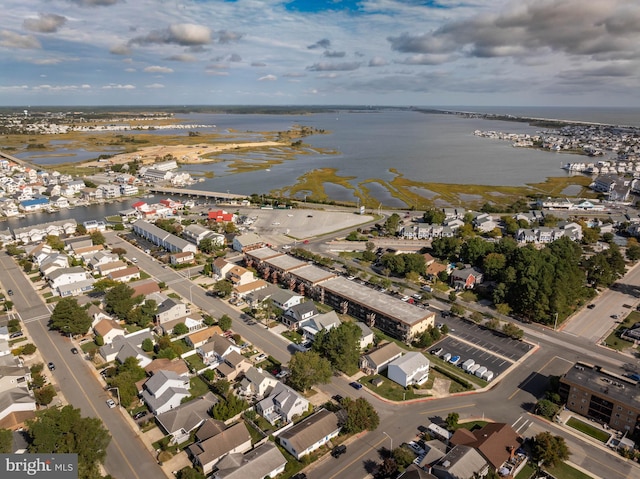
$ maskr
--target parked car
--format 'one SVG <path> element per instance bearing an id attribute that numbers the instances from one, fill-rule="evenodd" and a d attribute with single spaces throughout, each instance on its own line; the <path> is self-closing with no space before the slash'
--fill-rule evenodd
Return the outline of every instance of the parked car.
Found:
<path id="1" fill-rule="evenodd" d="M 116 404 L 114 400 L 112 399 L 108 399 L 106 402 L 109 408 L 115 408 L 116 406 Z"/>
<path id="2" fill-rule="evenodd" d="M 338 445 L 333 448 L 331 452 L 332 457 L 337 458 L 341 456 L 342 454 L 346 453 L 347 449 L 346 445 Z"/>
<path id="3" fill-rule="evenodd" d="M 443 348 L 438 348 L 431 350 L 431 354 L 435 355 L 436 356 L 440 356 L 443 352 Z"/>
<path id="4" fill-rule="evenodd" d="M 133 416 L 134 421 L 142 418 L 146 416 L 149 413 L 146 411 L 141 411 L 137 413 Z"/>
<path id="5" fill-rule="evenodd" d="M 14 294 L 12 289 L 9 289 L 7 292 L 9 296 L 13 296 L 13 294 Z"/>
<path id="6" fill-rule="evenodd" d="M 357 390 L 359 390 L 363 387 L 362 384 L 361 384 L 356 381 L 354 381 L 350 383 L 350 387 L 351 386 Z"/>
<path id="7" fill-rule="evenodd" d="M 16 331 L 18 332 L 11 333 L 9 337 L 10 337 L 10 339 L 16 338 L 24 336 L 24 333 L 21 331 Z"/>
<path id="8" fill-rule="evenodd" d="M 593 309 L 597 306 L 596 305 L 592 303 L 593 304 L 590 304 L 586 307 L 589 309 Z"/>
<path id="9" fill-rule="evenodd" d="M 456 365 L 460 362 L 460 358 L 461 359 L 459 355 L 455 355 L 451 357 L 449 361 L 451 364 Z"/>
<path id="10" fill-rule="evenodd" d="M 77 348 L 74 347 L 72 348 L 71 349 L 72 354 L 78 354 L 78 352 L 79 352 Z"/>
<path id="11" fill-rule="evenodd" d="M 307 479 L 307 475 L 304 473 L 301 472 L 296 474 L 290 479 Z"/>
<path id="12" fill-rule="evenodd" d="M 255 358 L 255 362 L 259 362 L 263 361 L 267 358 L 266 354 L 262 353 Z"/>
<path id="13" fill-rule="evenodd" d="M 423 448 L 415 442 L 414 441 L 410 441 L 407 445 L 416 455 L 421 455 L 425 452 Z"/>
<path id="14" fill-rule="evenodd" d="M 343 398 L 341 395 L 335 394 L 337 395 L 332 396 L 332 399 L 337 402 L 340 404 Z"/>
<path id="15" fill-rule="evenodd" d="M 48 368 L 50 371 L 54 371 L 55 369 L 55 364 L 53 362 L 49 362 L 48 364 Z"/>

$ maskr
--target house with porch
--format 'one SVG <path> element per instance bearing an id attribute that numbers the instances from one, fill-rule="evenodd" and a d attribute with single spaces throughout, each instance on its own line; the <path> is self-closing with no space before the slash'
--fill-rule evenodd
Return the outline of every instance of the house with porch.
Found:
<path id="1" fill-rule="evenodd" d="M 336 414 L 325 409 L 321 410 L 301 421 L 278 436 L 278 440 L 283 447 L 298 460 L 321 447 L 339 434 L 341 428 Z"/>

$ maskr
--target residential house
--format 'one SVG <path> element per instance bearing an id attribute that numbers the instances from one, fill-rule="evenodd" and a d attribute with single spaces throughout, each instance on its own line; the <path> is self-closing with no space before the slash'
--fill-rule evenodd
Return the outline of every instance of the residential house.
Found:
<path id="1" fill-rule="evenodd" d="M 214 221 L 218 223 L 223 222 L 236 222 L 236 217 L 233 213 L 229 213 L 223 210 L 216 210 L 214 211 L 208 211 L 208 217 L 209 221 Z"/>
<path id="2" fill-rule="evenodd" d="M 92 329 L 100 320 L 106 319 L 110 320 L 113 318 L 105 312 L 105 311 L 95 304 L 91 304 L 87 310 L 87 314 L 92 318 Z"/>
<path id="3" fill-rule="evenodd" d="M 32 392 L 28 389 L 27 384 L 31 380 L 31 376 L 29 368 L 20 365 L 18 358 L 10 354 L 0 355 L 0 428 L 15 430 L 23 426 L 25 421 L 35 417 L 36 403 Z"/>
<path id="4" fill-rule="evenodd" d="M 133 295 L 134 297 L 140 295 L 146 296 L 151 294 L 160 292 L 160 288 L 158 283 L 153 279 L 147 279 L 129 283 L 129 287 L 133 288 L 134 291 Z"/>
<path id="5" fill-rule="evenodd" d="M 142 220 L 138 220 L 133 225 L 133 231 L 140 236 L 150 241 L 154 244 L 163 248 L 171 252 L 197 252 L 197 247 L 193 244 L 182 238 L 180 238 L 152 224 Z"/>
<path id="6" fill-rule="evenodd" d="M 361 350 L 364 350 L 374 343 L 374 333 L 364 322 L 358 321 L 355 323 L 361 330 L 361 334 L 359 342 L 359 346 Z"/>
<path id="7" fill-rule="evenodd" d="M 217 463 L 216 470 L 213 474 L 212 479 L 237 479 L 260 478 L 274 478 L 284 472 L 287 461 L 275 444 L 267 441 L 261 444 L 245 454 L 233 453 L 226 456 Z"/>
<path id="8" fill-rule="evenodd" d="M 116 337 L 120 336 L 125 337 L 125 332 L 124 328 L 120 325 L 118 321 L 111 319 L 102 319 L 93 326 L 94 333 L 98 336 L 102 337 L 105 345 L 111 344 Z"/>
<path id="9" fill-rule="evenodd" d="M 307 339 L 314 341 L 317 335 L 322 331 L 328 331 L 339 326 L 341 322 L 335 311 L 331 311 L 324 314 L 318 314 L 299 323 L 299 328 L 302 332 L 303 336 Z"/>
<path id="10" fill-rule="evenodd" d="M 224 246 L 225 242 L 224 235 L 214 232 L 207 228 L 197 224 L 193 224 L 185 227 L 182 233 L 184 238 L 198 246 L 203 239 L 210 239 L 215 246 Z"/>
<path id="11" fill-rule="evenodd" d="M 449 441 L 453 446 L 462 445 L 471 447 L 477 450 L 484 458 L 494 470 L 499 471 L 508 460 L 514 456 L 515 452 L 521 445 L 521 439 L 509 424 L 501 423 L 489 423 L 479 429 L 472 431 L 465 429 L 457 429 Z"/>
<path id="12" fill-rule="evenodd" d="M 99 348 L 99 352 L 105 362 L 111 362 L 116 360 L 122 363 L 129 357 L 135 357 L 143 368 L 153 361 L 141 349 L 142 342 L 148 338 L 153 340 L 153 337 L 148 328 L 123 336 L 115 336 L 111 344 L 106 344 Z"/>
<path id="13" fill-rule="evenodd" d="M 119 260 L 119 256 L 115 254 L 105 251 L 100 251 L 95 253 L 91 259 L 87 263 L 90 268 L 95 270 L 99 266 L 118 261 Z"/>
<path id="14" fill-rule="evenodd" d="M 205 365 L 212 366 L 220 364 L 228 354 L 234 351 L 239 354 L 241 353 L 241 349 L 224 336 L 217 335 L 213 337 L 206 343 L 196 349 L 196 351 L 200 356 Z"/>
<path id="15" fill-rule="evenodd" d="M 422 469 L 415 464 L 410 464 L 396 479 L 437 479 L 436 477 Z"/>
<path id="16" fill-rule="evenodd" d="M 260 369 L 261 368 L 250 367 L 245 373 L 243 378 L 238 385 L 238 391 L 241 396 L 250 397 L 261 399 L 267 396 L 271 392 L 278 382 L 276 378 Z"/>
<path id="17" fill-rule="evenodd" d="M 45 197 L 41 197 L 33 199 L 28 199 L 24 200 L 19 203 L 19 210 L 26 212 L 32 212 L 41 210 L 45 207 L 49 205 L 49 199 Z"/>
<path id="18" fill-rule="evenodd" d="M 190 312 L 185 303 L 172 298 L 168 298 L 159 305 L 155 319 L 158 324 L 161 325 L 172 320 L 187 316 Z"/>
<path id="19" fill-rule="evenodd" d="M 432 281 L 437 278 L 439 273 L 447 271 L 447 266 L 441 263 L 437 262 L 433 262 L 426 266 L 425 276 L 428 280 Z"/>
<path id="20" fill-rule="evenodd" d="M 282 322 L 291 329 L 295 330 L 299 329 L 301 324 L 306 321 L 319 314 L 319 313 L 315 305 L 312 301 L 306 301 L 293 306 L 286 311 L 282 317 Z"/>
<path id="21" fill-rule="evenodd" d="M 425 452 L 417 464 L 420 467 L 426 470 L 429 470 L 431 466 L 437 462 L 446 455 L 447 451 L 447 445 L 439 439 L 433 439 L 425 442 L 426 448 L 424 448 Z"/>
<path id="22" fill-rule="evenodd" d="M 195 465 L 201 468 L 205 476 L 209 475 L 220 460 L 228 454 L 241 453 L 248 451 L 251 447 L 251 437 L 247 428 L 244 422 L 240 422 L 208 438 L 200 440 L 187 448 L 188 455 L 191 457 Z M 207 421 L 201 428 L 207 427 Z"/>
<path id="23" fill-rule="evenodd" d="M 67 296 L 79 294 L 93 289 L 93 284 L 95 281 L 81 266 L 67 268 L 59 268 L 49 274 L 48 282 L 53 293 L 60 296 Z"/>
<path id="24" fill-rule="evenodd" d="M 181 323 L 185 325 L 190 333 L 192 333 L 201 329 L 204 328 L 204 320 L 199 314 L 195 313 L 191 313 L 184 317 L 164 322 L 159 326 L 162 330 L 164 334 L 172 334 L 174 329 L 176 325 Z"/>
<path id="25" fill-rule="evenodd" d="M 404 355 L 392 361 L 388 365 L 387 374 L 388 378 L 406 388 L 411 385 L 422 385 L 428 380 L 430 363 L 428 359 L 420 352 L 409 352 Z"/>
<path id="26" fill-rule="evenodd" d="M 269 423 L 273 425 L 280 421 L 287 423 L 292 422 L 296 416 L 301 416 L 308 411 L 310 403 L 305 398 L 289 387 L 278 381 L 267 397 L 258 402 L 255 406 L 256 412 L 264 417 Z"/>
<path id="27" fill-rule="evenodd" d="M 39 269 L 39 270 L 45 279 L 48 279 L 53 271 L 64 268 L 69 269 L 69 264 L 68 257 L 63 254 L 53 253 L 41 259 Z"/>
<path id="28" fill-rule="evenodd" d="M 321 409 L 320 411 L 306 418 L 287 430 L 278 437 L 280 444 L 291 454 L 298 460 L 321 447 L 339 434 L 341 428 L 336 414 L 325 409 Z"/>
<path id="29" fill-rule="evenodd" d="M 115 281 L 123 282 L 128 282 L 134 280 L 140 279 L 140 269 L 136 266 L 131 266 L 126 268 L 115 271 L 110 271 L 107 276 L 109 278 Z"/>
<path id="30" fill-rule="evenodd" d="M 186 251 L 184 252 L 180 252 L 174 253 L 169 256 L 170 262 L 173 265 L 193 264 L 195 260 L 195 256 L 194 252 L 190 251 Z"/>
<path id="31" fill-rule="evenodd" d="M 89 235 L 85 235 L 81 236 L 76 236 L 68 238 L 63 239 L 63 243 L 64 243 L 66 251 L 72 251 L 75 255 L 75 250 L 86 247 L 93 246 L 93 241 Z"/>
<path id="32" fill-rule="evenodd" d="M 399 347 L 395 342 L 388 342 L 374 350 L 360 357 L 360 368 L 367 372 L 367 374 L 377 374 L 385 370 L 390 362 L 402 356 L 405 351 Z"/>
<path id="33" fill-rule="evenodd" d="M 190 387 L 188 376 L 181 376 L 172 371 L 168 371 L 160 370 L 145 382 L 141 394 L 141 398 L 152 412 L 157 415 L 165 412 L 177 407 L 181 404 L 183 399 L 190 397 L 189 387 Z"/>
<path id="34" fill-rule="evenodd" d="M 245 357 L 235 351 L 231 351 L 223 357 L 221 362 L 217 365 L 216 369 L 227 381 L 234 381 L 239 376 L 245 373 L 253 364 Z"/>
<path id="35" fill-rule="evenodd" d="M 469 267 L 464 269 L 454 270 L 451 272 L 450 279 L 452 286 L 457 289 L 472 289 L 475 285 L 483 283 L 483 273 L 474 267 Z"/>
<path id="36" fill-rule="evenodd" d="M 179 375 L 184 376 L 189 374 L 189 369 L 186 363 L 183 359 L 179 358 L 170 359 L 166 358 L 157 358 L 152 361 L 147 365 L 144 368 L 148 376 L 151 376 L 157 372 L 161 370 L 172 371 Z"/>
<path id="37" fill-rule="evenodd" d="M 102 276 L 107 276 L 112 273 L 126 269 L 130 266 L 126 263 L 122 261 L 118 260 L 103 264 L 97 265 L 96 269 L 98 273 Z"/>
<path id="38" fill-rule="evenodd" d="M 266 243 L 262 237 L 257 234 L 253 233 L 245 233 L 247 234 L 238 235 L 234 237 L 232 244 L 233 250 L 240 252 L 244 252 L 250 250 L 260 248 Z"/>
<path id="39" fill-rule="evenodd" d="M 210 327 L 197 331 L 187 335 L 184 340 L 189 346 L 195 349 L 206 343 L 208 340 L 216 335 L 222 335 L 223 333 L 219 326 L 210 326 Z"/>
<path id="40" fill-rule="evenodd" d="M 242 286 L 254 282 L 255 280 L 253 272 L 247 269 L 240 266 L 235 265 L 226 273 L 226 279 L 230 281 L 235 287 Z"/>
<path id="41" fill-rule="evenodd" d="M 101 220 L 89 220 L 82 223 L 88 233 L 99 232 L 105 232 L 107 228 L 106 222 Z"/>
<path id="42" fill-rule="evenodd" d="M 304 295 L 297 294 L 290 290 L 281 288 L 277 288 L 273 290 L 270 298 L 274 305 L 284 311 L 286 311 L 295 306 L 301 303 L 304 299 Z"/>
<path id="43" fill-rule="evenodd" d="M 476 474 L 482 477 L 487 474 L 489 467 L 487 463 L 480 453 L 470 446 L 459 445 L 454 447 L 437 463 L 431 469 L 431 473 L 439 479 L 451 479 L 472 478 Z"/>
<path id="44" fill-rule="evenodd" d="M 497 221 L 489 214 L 485 213 L 480 213 L 475 216 L 472 223 L 475 228 L 479 231 L 483 233 L 487 233 L 493 230 L 499 226 Z"/>

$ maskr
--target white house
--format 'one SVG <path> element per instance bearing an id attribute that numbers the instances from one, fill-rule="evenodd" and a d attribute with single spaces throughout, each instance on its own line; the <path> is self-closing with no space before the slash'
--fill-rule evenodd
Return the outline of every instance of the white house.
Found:
<path id="1" fill-rule="evenodd" d="M 188 453 L 192 458 L 195 465 L 201 467 L 205 475 L 210 474 L 218 462 L 227 455 L 247 452 L 251 447 L 251 437 L 247 428 L 244 422 L 240 422 L 220 432 L 213 430 L 211 434 L 205 435 L 200 433 L 211 423 L 207 420 L 195 435 L 198 441 L 187 448 Z"/>
<path id="2" fill-rule="evenodd" d="M 81 283 L 85 286 L 80 289 L 85 290 L 90 290 L 94 281 L 86 271 L 82 267 L 76 266 L 77 267 L 65 268 L 60 268 L 50 273 L 48 280 L 52 291 L 55 294 L 62 296 L 62 291 L 63 287 Z"/>
<path id="3" fill-rule="evenodd" d="M 363 322 L 359 321 L 355 323 L 361 330 L 361 334 L 359 342 L 360 349 L 363 350 L 365 349 L 374 343 L 374 332 Z"/>
<path id="4" fill-rule="evenodd" d="M 117 336 L 125 336 L 125 331 L 123 327 L 115 320 L 111 319 L 102 319 L 97 322 L 93 328 L 95 334 L 100 336 L 104 339 L 104 344 L 111 344 Z"/>
<path id="5" fill-rule="evenodd" d="M 278 437 L 280 444 L 291 454 L 298 460 L 314 451 L 322 446 L 338 435 L 341 429 L 336 414 L 325 409 L 321 409 L 320 411 L 306 418 L 287 430 Z"/>
<path id="6" fill-rule="evenodd" d="M 273 389 L 268 396 L 256 404 L 256 411 L 266 419 L 272 425 L 280 421 L 287 423 L 293 421 L 294 417 L 303 415 L 308 409 L 310 403 L 304 398 L 292 389 L 278 381 Z"/>
<path id="7" fill-rule="evenodd" d="M 308 339 L 314 340 L 318 333 L 322 331 L 328 331 L 339 326 L 341 322 L 336 312 L 333 310 L 324 314 L 319 314 L 312 317 L 301 322 L 299 326 L 302 330 L 302 334 Z"/>
<path id="8" fill-rule="evenodd" d="M 227 455 L 217 463 L 216 470 L 213 474 L 212 479 L 237 479 L 260 478 L 275 478 L 284 471 L 287 461 L 275 444 L 267 441 L 244 454 L 240 454 L 236 453 Z"/>
<path id="9" fill-rule="evenodd" d="M 190 396 L 189 387 L 189 380 L 188 376 L 182 376 L 172 371 L 159 370 L 150 378 L 144 383 L 141 395 L 142 399 L 154 414 L 161 414 L 174 408 L 180 406 L 183 399 Z"/>
<path id="10" fill-rule="evenodd" d="M 250 367 L 245 373 L 244 377 L 238 386 L 238 391 L 240 395 L 247 397 L 254 397 L 260 399 L 268 395 L 279 382 L 276 378 L 265 372 L 261 368 Z"/>
<path id="11" fill-rule="evenodd" d="M 223 361 L 225 356 L 234 351 L 239 354 L 241 353 L 241 349 L 225 337 L 224 336 L 216 335 L 207 342 L 196 349 L 197 354 L 201 357 L 202 361 L 207 365 L 216 365 Z"/>
<path id="12" fill-rule="evenodd" d="M 410 352 L 394 360 L 388 364 L 387 371 L 388 378 L 406 388 L 411 385 L 422 385 L 428 380 L 430 363 L 428 359 L 420 352 Z"/>

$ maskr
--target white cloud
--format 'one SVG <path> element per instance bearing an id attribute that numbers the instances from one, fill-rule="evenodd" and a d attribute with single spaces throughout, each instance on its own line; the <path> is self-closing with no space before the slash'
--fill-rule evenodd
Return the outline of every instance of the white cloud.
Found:
<path id="1" fill-rule="evenodd" d="M 24 20 L 23 27 L 28 30 L 40 33 L 52 33 L 57 32 L 59 28 L 63 26 L 68 21 L 66 17 L 50 13 L 39 13 L 38 18 L 28 18 Z"/>
<path id="2" fill-rule="evenodd" d="M 136 88 L 134 85 L 128 84 L 118 84 L 113 83 L 106 85 L 102 86 L 102 89 L 108 89 L 106 90 L 113 89 L 117 89 L 132 90 Z"/>
<path id="3" fill-rule="evenodd" d="M 20 49 L 40 49 L 41 45 L 38 39 L 32 35 L 23 35 L 7 30 L 2 30 L 0 33 L 0 47 L 3 47 L 11 49 L 19 48 Z"/>
<path id="4" fill-rule="evenodd" d="M 162 30 L 155 30 L 150 32 L 144 36 L 140 36 L 130 40 L 129 44 L 147 45 L 150 44 L 175 44 L 183 46 L 196 46 L 208 44 L 211 40 L 211 30 L 207 27 L 202 25 L 183 23 L 176 23 Z"/>
<path id="5" fill-rule="evenodd" d="M 157 66 L 151 66 L 144 68 L 144 72 L 151 73 L 173 73 L 174 71 L 173 69 L 168 67 L 159 66 L 155 65 Z"/>
<path id="6" fill-rule="evenodd" d="M 145 85 L 145 88 L 154 89 L 158 89 L 165 88 L 165 85 L 158 83 L 152 83 L 154 84 Z"/>
<path id="7" fill-rule="evenodd" d="M 277 77 L 275 75 L 269 74 L 258 78 L 258 81 L 276 81 L 277 79 Z"/>

